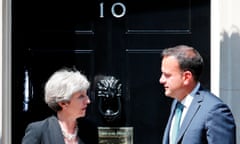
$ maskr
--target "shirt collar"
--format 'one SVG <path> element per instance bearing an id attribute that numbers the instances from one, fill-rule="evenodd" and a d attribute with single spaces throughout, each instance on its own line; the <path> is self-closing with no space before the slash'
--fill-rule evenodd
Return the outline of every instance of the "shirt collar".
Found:
<path id="1" fill-rule="evenodd" d="M 181 102 L 184 106 L 186 108 L 187 106 L 187 109 L 190 105 L 196 93 L 200 87 L 200 82 L 198 82 L 194 89 L 191 91 L 192 92 L 188 94 Z"/>

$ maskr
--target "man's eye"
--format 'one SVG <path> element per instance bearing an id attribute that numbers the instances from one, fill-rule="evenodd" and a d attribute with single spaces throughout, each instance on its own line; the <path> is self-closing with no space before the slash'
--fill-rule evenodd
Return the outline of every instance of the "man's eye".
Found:
<path id="1" fill-rule="evenodd" d="M 170 77 L 170 74 L 164 74 L 165 77 Z"/>

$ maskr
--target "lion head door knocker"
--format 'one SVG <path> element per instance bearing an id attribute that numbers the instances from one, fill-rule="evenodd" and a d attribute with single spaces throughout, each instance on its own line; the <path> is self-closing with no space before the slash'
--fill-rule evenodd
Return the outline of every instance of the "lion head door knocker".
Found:
<path id="1" fill-rule="evenodd" d="M 112 122 L 118 118 L 120 117 L 122 107 L 121 102 L 122 91 L 121 89 L 122 85 L 119 80 L 112 76 L 104 76 L 99 80 L 97 81 L 96 86 L 96 93 L 99 100 L 98 103 L 98 109 L 100 113 L 107 122 Z"/>

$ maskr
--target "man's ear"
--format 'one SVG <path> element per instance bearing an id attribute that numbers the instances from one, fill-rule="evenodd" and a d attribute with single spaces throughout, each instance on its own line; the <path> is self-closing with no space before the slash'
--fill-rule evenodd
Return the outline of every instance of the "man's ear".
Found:
<path id="1" fill-rule="evenodd" d="M 193 77 L 192 73 L 189 71 L 184 71 L 183 75 L 184 73 L 184 84 L 189 84 L 190 81 L 192 81 Z"/>

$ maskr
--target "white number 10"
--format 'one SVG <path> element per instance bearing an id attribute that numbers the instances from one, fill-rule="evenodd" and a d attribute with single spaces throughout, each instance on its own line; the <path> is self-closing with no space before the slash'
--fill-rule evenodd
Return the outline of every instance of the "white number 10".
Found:
<path id="1" fill-rule="evenodd" d="M 119 18 L 123 17 L 124 16 L 126 12 L 126 8 L 124 4 L 120 2 L 116 2 L 118 3 L 114 3 L 111 8 L 111 12 L 114 17 Z M 102 1 L 100 4 L 100 18 L 104 18 L 104 4 Z M 122 10 L 121 13 L 117 14 L 119 13 L 116 13 L 115 9 L 118 5 Z"/>

